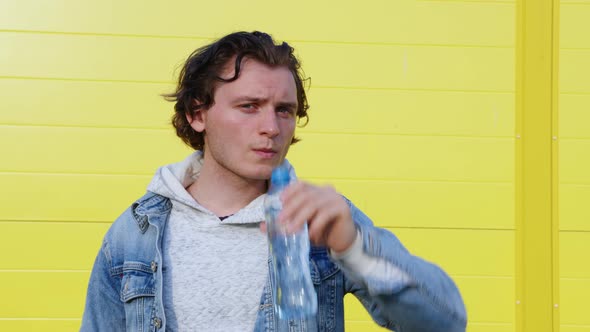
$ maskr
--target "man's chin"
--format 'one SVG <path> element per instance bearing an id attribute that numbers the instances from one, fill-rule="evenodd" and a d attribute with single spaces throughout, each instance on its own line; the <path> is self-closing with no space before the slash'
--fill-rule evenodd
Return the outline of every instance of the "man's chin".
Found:
<path id="1" fill-rule="evenodd" d="M 272 170 L 275 168 L 270 168 L 267 170 L 259 172 L 258 177 L 261 180 L 269 180 L 271 178 Z"/>
<path id="2" fill-rule="evenodd" d="M 270 179 L 274 167 L 270 165 L 259 165 L 253 169 L 252 169 L 243 173 L 242 172 L 242 176 L 251 180 L 257 181 L 260 180 L 266 180 Z"/>
<path id="3" fill-rule="evenodd" d="M 270 179 L 273 170 L 281 164 L 284 158 L 279 160 L 267 160 L 261 163 L 257 163 L 254 167 L 250 173 L 250 178 L 254 180 L 266 180 Z"/>

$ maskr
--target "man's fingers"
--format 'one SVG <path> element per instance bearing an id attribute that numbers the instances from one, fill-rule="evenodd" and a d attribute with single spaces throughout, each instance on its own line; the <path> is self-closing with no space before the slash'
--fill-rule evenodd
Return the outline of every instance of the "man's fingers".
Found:
<path id="1" fill-rule="evenodd" d="M 312 188 L 301 183 L 297 183 L 287 188 L 281 197 L 283 208 L 279 216 L 279 220 L 282 222 L 292 222 L 296 216 L 299 216 L 304 213 L 313 214 L 310 210 L 314 209 L 313 200 L 313 192 Z"/>
<path id="2" fill-rule="evenodd" d="M 280 197 L 283 203 L 283 209 L 279 216 L 280 223 L 286 223 L 288 232 L 296 232 L 300 230 L 303 224 L 308 223 L 309 237 L 312 243 L 320 245 L 327 245 L 339 250 L 346 249 L 356 234 L 356 231 L 350 215 L 349 206 L 338 192 L 332 186 L 326 186 L 320 187 L 302 182 L 298 182 L 287 187 Z"/>
<path id="3" fill-rule="evenodd" d="M 326 238 L 329 233 L 331 226 L 331 222 L 333 218 L 331 211 L 323 210 L 318 211 L 318 212 L 313 220 L 308 225 L 309 229 L 308 229 L 311 242 L 317 245 L 322 245 L 326 243 Z"/>

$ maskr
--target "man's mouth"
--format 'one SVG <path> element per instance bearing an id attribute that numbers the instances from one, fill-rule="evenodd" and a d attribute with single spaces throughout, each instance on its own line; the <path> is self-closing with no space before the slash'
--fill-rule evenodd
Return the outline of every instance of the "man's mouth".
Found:
<path id="1" fill-rule="evenodd" d="M 256 154 L 261 157 L 265 159 L 271 158 L 275 156 L 277 152 L 275 150 L 271 149 L 263 148 L 259 148 L 261 149 L 253 149 Z"/>

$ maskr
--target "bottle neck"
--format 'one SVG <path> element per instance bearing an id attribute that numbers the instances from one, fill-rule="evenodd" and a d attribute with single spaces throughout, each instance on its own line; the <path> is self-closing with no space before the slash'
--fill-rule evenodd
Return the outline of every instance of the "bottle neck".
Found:
<path id="1" fill-rule="evenodd" d="M 268 194 L 273 194 L 284 190 L 288 185 L 289 184 L 283 183 L 271 183 L 269 187 Z"/>

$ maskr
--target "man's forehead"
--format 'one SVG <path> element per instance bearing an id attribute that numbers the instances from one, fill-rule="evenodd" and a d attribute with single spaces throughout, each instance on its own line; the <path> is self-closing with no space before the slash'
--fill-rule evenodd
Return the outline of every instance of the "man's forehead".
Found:
<path id="1" fill-rule="evenodd" d="M 234 55 L 225 63 L 221 69 L 220 75 L 219 76 L 224 79 L 229 79 L 233 77 L 234 76 L 236 59 L 237 57 L 238 56 Z M 244 59 L 242 59 L 242 66 L 244 63 Z"/>

